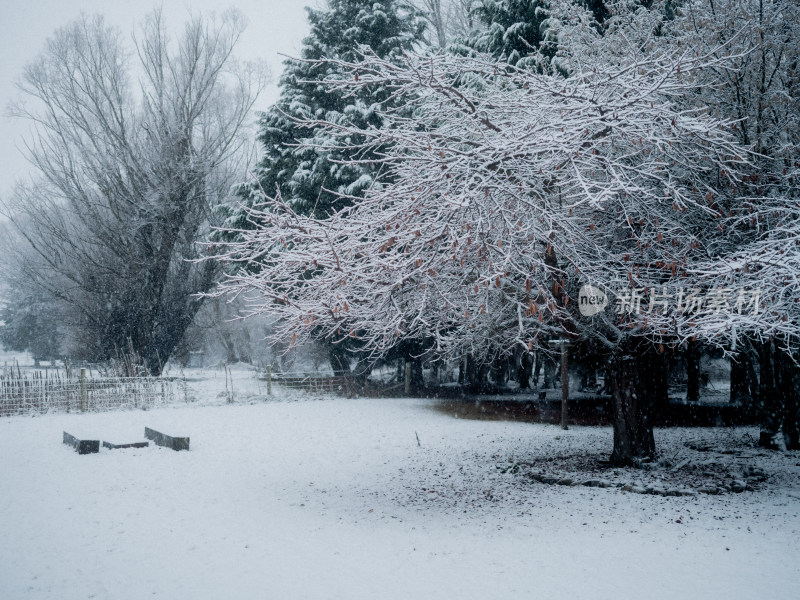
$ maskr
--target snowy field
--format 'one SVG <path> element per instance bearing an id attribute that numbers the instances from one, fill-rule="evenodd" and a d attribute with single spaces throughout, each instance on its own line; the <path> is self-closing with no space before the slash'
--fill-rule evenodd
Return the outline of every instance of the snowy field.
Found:
<path id="1" fill-rule="evenodd" d="M 628 493 L 619 488 L 545 485 L 525 476 L 524 469 L 499 468 L 514 463 L 530 465 L 552 456 L 601 455 L 610 451 L 611 431 L 606 428 L 574 428 L 565 433 L 555 426 L 455 419 L 434 409 L 430 400 L 316 398 L 275 388 L 273 399 L 263 400 L 264 385 L 245 371 L 234 371 L 236 404 L 224 404 L 226 385 L 222 371 L 206 370 L 187 375 L 194 403 L 156 410 L 0 419 L 0 599 L 285 598 L 402 599 L 573 598 L 787 598 L 800 598 L 800 453 L 757 459 L 770 476 L 761 488 L 737 494 L 668 497 Z M 121 443 L 141 440 L 144 426 L 191 439 L 191 451 L 177 452 L 157 447 L 109 451 L 81 457 L 61 443 L 62 429 L 81 437 Z M 657 431 L 663 454 L 682 451 L 686 440 L 742 441 L 748 430 L 700 430 Z"/>

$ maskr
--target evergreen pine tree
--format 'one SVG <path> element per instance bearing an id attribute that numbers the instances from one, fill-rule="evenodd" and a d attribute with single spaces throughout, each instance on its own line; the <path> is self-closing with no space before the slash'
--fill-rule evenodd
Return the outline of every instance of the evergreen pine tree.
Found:
<path id="1" fill-rule="evenodd" d="M 324 132 L 299 128 L 293 119 L 310 117 L 333 122 L 348 122 L 380 127 L 381 120 L 374 110 L 376 103 L 386 101 L 387 95 L 379 90 L 371 90 L 355 97 L 344 97 L 328 92 L 320 81 L 334 75 L 329 66 L 320 66 L 307 62 L 326 57 L 353 61 L 360 45 L 368 46 L 383 58 L 411 49 L 422 40 L 424 21 L 411 7 L 397 0 L 329 0 L 326 10 L 307 9 L 311 30 L 303 42 L 301 60 L 287 59 L 280 83 L 283 89 L 279 101 L 259 118 L 259 138 L 264 153 L 256 172 L 258 183 L 241 185 L 239 193 L 246 203 L 258 202 L 262 189 L 269 195 L 274 195 L 277 189 L 299 212 L 324 217 L 343 204 L 337 193 L 357 197 L 374 183 L 377 172 L 373 165 L 345 166 L 336 163 L 344 157 L 339 152 L 324 148 L 326 140 Z"/>
<path id="2" fill-rule="evenodd" d="M 474 50 L 504 57 L 510 64 L 521 67 L 530 66 L 541 70 L 542 66 L 539 52 L 547 53 L 542 47 L 545 37 L 545 22 L 547 18 L 548 0 L 482 0 L 473 7 L 473 16 L 485 26 L 477 30 L 465 41 L 465 45 Z"/>
<path id="3" fill-rule="evenodd" d="M 547 22 L 553 0 L 481 0 L 474 5 L 472 13 L 476 20 L 483 25 L 474 31 L 468 39 L 464 40 L 463 45 L 470 49 L 504 57 L 508 63 L 516 66 L 534 68 L 540 71 L 549 70 L 549 61 L 554 55 L 557 49 L 557 41 L 547 37 Z M 575 6 L 581 6 L 590 12 L 598 29 L 610 15 L 605 0 L 574 0 Z"/>

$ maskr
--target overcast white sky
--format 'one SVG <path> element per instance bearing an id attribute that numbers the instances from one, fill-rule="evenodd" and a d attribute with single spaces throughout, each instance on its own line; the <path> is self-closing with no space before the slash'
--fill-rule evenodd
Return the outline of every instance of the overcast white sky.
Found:
<path id="1" fill-rule="evenodd" d="M 100 13 L 127 35 L 158 2 L 149 3 L 118 0 L 0 0 L 0 124 L 0 197 L 8 193 L 15 179 L 25 177 L 30 171 L 19 149 L 27 128 L 25 124 L 7 117 L 6 106 L 17 94 L 14 82 L 26 64 L 42 50 L 45 42 L 55 29 L 69 22 L 83 12 L 89 14 Z M 220 11 L 232 6 L 238 8 L 249 18 L 249 25 L 240 41 L 237 54 L 242 59 L 261 58 L 270 65 L 275 83 L 280 75 L 282 59 L 278 53 L 298 56 L 302 40 L 308 31 L 305 6 L 318 6 L 321 0 L 163 0 L 162 4 L 170 28 L 180 29 L 189 11 L 199 12 Z M 277 99 L 279 89 L 273 84 L 267 90 L 256 107 L 261 111 Z"/>

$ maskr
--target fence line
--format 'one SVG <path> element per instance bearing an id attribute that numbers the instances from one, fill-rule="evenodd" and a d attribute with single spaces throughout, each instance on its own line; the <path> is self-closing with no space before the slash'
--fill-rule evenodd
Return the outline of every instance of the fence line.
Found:
<path id="1" fill-rule="evenodd" d="M 328 373 L 291 371 L 293 372 L 274 372 L 268 366 L 266 374 L 262 374 L 260 378 L 267 381 L 268 387 L 275 384 L 292 389 L 300 389 L 311 392 L 341 395 L 362 395 L 366 393 L 379 394 L 397 391 L 405 385 L 401 383 L 384 383 L 351 375 L 335 375 Z"/>
<path id="2" fill-rule="evenodd" d="M 54 412 L 106 411 L 130 408 L 153 408 L 177 402 L 186 398 L 185 383 L 180 380 L 150 377 L 68 378 L 59 374 L 45 375 L 39 373 L 6 375 L 0 377 L 0 416 L 5 416 Z"/>
<path id="3" fill-rule="evenodd" d="M 266 378 L 269 384 L 276 384 L 293 389 L 301 389 L 314 392 L 341 394 L 347 394 L 350 390 L 353 384 L 352 380 L 345 376 L 337 376 L 328 374 L 311 372 L 297 372 L 277 373 L 271 372 Z"/>

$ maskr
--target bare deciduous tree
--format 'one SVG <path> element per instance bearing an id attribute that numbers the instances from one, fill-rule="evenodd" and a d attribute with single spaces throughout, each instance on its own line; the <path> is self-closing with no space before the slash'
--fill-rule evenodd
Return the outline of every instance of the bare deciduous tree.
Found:
<path id="1" fill-rule="evenodd" d="M 107 25 L 101 17 L 83 17 L 56 32 L 41 55 L 25 69 L 18 86 L 28 102 L 15 105 L 14 113 L 33 122 L 33 135 L 27 142 L 27 155 L 39 175 L 32 183 L 19 186 L 3 210 L 29 245 L 15 248 L 16 271 L 27 285 L 38 287 L 68 307 L 86 355 L 101 360 L 129 347 L 142 357 L 151 373 L 159 371 L 203 302 L 196 294 L 209 290 L 218 276 L 219 264 L 189 262 L 199 256 L 197 240 L 203 238 L 214 219 L 214 208 L 226 200 L 231 184 L 241 179 L 246 138 L 242 134 L 252 106 L 265 81 L 266 72 L 259 65 L 239 64 L 231 54 L 246 23 L 237 11 L 225 12 L 220 19 L 190 18 L 178 39 L 172 40 L 158 9 L 144 21 L 131 49 L 126 46 L 120 32 Z"/>
<path id="2" fill-rule="evenodd" d="M 441 49 L 445 49 L 454 38 L 465 35 L 472 29 L 473 23 L 471 12 L 472 0 L 415 0 L 411 3 L 423 14 L 435 38 L 430 40 L 431 45 L 435 45 Z"/>

